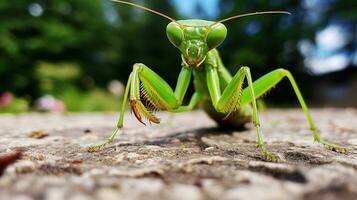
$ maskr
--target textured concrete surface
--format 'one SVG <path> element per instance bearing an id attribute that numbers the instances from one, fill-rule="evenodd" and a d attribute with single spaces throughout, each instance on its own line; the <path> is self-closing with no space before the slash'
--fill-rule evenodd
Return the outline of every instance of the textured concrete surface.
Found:
<path id="1" fill-rule="evenodd" d="M 314 142 L 303 113 L 299 110 L 270 110 L 261 114 L 267 147 L 282 158 L 279 163 L 270 163 L 262 160 L 261 152 L 256 148 L 256 138 L 255 131 L 250 124 L 246 130 L 226 132 L 214 129 L 215 125 L 204 113 L 198 111 L 174 115 L 169 123 L 164 122 L 171 117 L 164 113 L 158 115 L 165 121 L 160 125 L 144 127 L 129 114 L 125 118 L 125 127 L 113 145 L 100 152 L 90 154 L 86 150 L 90 144 L 97 143 L 109 136 L 116 122 L 117 114 L 113 113 L 96 114 L 88 113 L 62 115 L 46 114 L 0 115 L 0 153 L 23 150 L 22 158 L 8 167 L 0 179 L 0 200 L 19 200 L 44 199 L 52 200 L 137 199 L 184 199 L 189 200 L 218 199 L 222 200 L 239 199 L 357 199 L 357 109 L 322 109 L 311 111 L 322 137 L 347 148 L 349 153 L 345 155 L 329 151 Z"/>

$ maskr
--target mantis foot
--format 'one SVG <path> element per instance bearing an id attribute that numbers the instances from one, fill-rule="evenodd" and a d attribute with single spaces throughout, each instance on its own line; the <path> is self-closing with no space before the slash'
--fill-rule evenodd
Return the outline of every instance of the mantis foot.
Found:
<path id="1" fill-rule="evenodd" d="M 271 153 L 263 146 L 259 146 L 258 144 L 258 147 L 262 150 L 265 160 L 272 162 L 278 162 L 280 159 L 278 155 Z"/>
<path id="2" fill-rule="evenodd" d="M 338 153 L 347 154 L 347 152 L 346 148 L 333 144 L 327 142 L 323 140 L 320 140 L 316 141 L 323 145 L 329 150 L 334 151 Z"/>
<path id="3" fill-rule="evenodd" d="M 105 142 L 98 144 L 93 145 L 88 148 L 88 152 L 96 152 L 102 150 L 108 145 L 113 143 L 113 139 L 107 139 Z"/>
<path id="4" fill-rule="evenodd" d="M 264 158 L 268 161 L 273 162 L 278 162 L 280 158 L 279 157 L 278 155 L 271 153 L 267 151 L 264 151 L 263 154 L 264 154 Z"/>

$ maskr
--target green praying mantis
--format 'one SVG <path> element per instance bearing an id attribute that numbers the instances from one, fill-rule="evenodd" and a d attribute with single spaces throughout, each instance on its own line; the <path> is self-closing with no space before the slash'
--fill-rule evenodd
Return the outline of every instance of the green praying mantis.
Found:
<path id="1" fill-rule="evenodd" d="M 315 141 L 325 146 L 327 149 L 341 153 L 347 153 L 345 148 L 330 143 L 320 138 L 307 106 L 297 85 L 291 73 L 285 69 L 277 69 L 265 75 L 253 82 L 249 67 L 241 67 L 233 77 L 225 67 L 216 48 L 226 39 L 227 30 L 223 22 L 246 16 L 268 14 L 291 14 L 283 11 L 270 11 L 249 13 L 230 17 L 216 22 L 197 19 L 183 20 L 176 20 L 157 11 L 130 2 L 118 0 L 111 0 L 115 2 L 139 8 L 161 16 L 171 21 L 167 26 L 166 33 L 169 40 L 174 46 L 180 50 L 182 60 L 180 73 L 177 82 L 175 90 L 170 87 L 166 81 L 144 64 L 140 63 L 134 64 L 133 69 L 128 79 L 117 127 L 111 136 L 103 143 L 91 146 L 88 151 L 97 151 L 112 143 L 115 137 L 123 126 L 125 110 L 129 99 L 129 104 L 137 120 L 144 124 L 144 119 L 156 124 L 160 123 L 159 119 L 154 115 L 154 111 L 184 112 L 194 109 L 200 102 L 203 106 L 204 111 L 222 127 L 239 128 L 252 121 L 256 129 L 258 147 L 267 161 L 276 161 L 280 158 L 275 154 L 269 152 L 263 141 L 261 125 L 257 107 L 257 99 L 265 94 L 285 78 L 289 80 L 309 124 Z M 181 105 L 192 78 L 195 91 L 187 105 Z M 243 88 L 243 81 L 247 81 L 247 87 Z"/>

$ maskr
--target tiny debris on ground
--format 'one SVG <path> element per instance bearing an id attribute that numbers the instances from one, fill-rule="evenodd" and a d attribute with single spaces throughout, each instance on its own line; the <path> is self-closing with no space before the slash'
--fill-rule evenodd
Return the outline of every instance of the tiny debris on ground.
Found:
<path id="1" fill-rule="evenodd" d="M 41 139 L 45 137 L 49 136 L 48 132 L 47 132 L 43 130 L 34 130 L 34 132 L 33 130 L 29 136 L 31 138 Z"/>
<path id="2" fill-rule="evenodd" d="M 261 113 L 264 138 L 268 149 L 279 155 L 281 159 L 279 163 L 264 162 L 261 152 L 257 149 L 255 129 L 251 124 L 247 125 L 247 129 L 238 131 L 221 131 L 215 128 L 215 124 L 203 112 L 197 111 L 172 115 L 165 113 L 159 113 L 162 123 L 158 125 L 144 127 L 128 113 L 125 119 L 125 126 L 112 145 L 100 152 L 88 153 L 87 148 L 92 144 L 101 142 L 113 132 L 118 113 L 42 114 L 0 115 L 0 166 L 3 173 L 0 179 L 0 199 L 58 200 L 135 199 L 180 199 L 191 200 L 218 199 L 222 200 L 239 199 L 304 199 L 308 200 L 313 199 L 357 199 L 357 109 L 316 109 L 311 111 L 322 138 L 346 147 L 348 151 L 347 155 L 335 153 L 314 142 L 306 120 L 302 111 L 298 109 L 283 110 L 275 109 Z M 10 163 L 7 156 L 20 149 L 22 156 L 11 156 Z M 29 137 L 29 133 L 40 133 L 33 136 Z"/>

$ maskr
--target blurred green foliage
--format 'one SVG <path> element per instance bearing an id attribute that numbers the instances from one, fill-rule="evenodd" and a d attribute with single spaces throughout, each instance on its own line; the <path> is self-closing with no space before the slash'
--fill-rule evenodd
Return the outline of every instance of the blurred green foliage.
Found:
<path id="1" fill-rule="evenodd" d="M 99 88 L 92 89 L 89 91 L 83 91 L 73 87 L 68 87 L 61 93 L 55 96 L 60 99 L 65 103 L 67 110 L 72 111 L 104 111 L 108 110 L 115 111 L 119 110 L 120 103 L 118 98 Z"/>
<path id="2" fill-rule="evenodd" d="M 0 113 L 17 113 L 29 111 L 29 104 L 27 100 L 22 98 L 15 98 L 9 105 L 5 106 L 0 106 Z"/>
<path id="3" fill-rule="evenodd" d="M 74 63 L 83 67 L 87 74 L 80 77 L 78 81 L 86 76 L 90 76 L 89 72 L 95 71 L 105 63 L 93 62 L 97 54 L 108 55 L 103 52 L 109 51 L 113 51 L 113 44 L 111 40 L 115 33 L 110 31 L 114 28 L 105 21 L 102 6 L 102 2 L 97 0 L 92 1 L 78 0 L 52 1 L 34 1 L 20 0 L 15 3 L 9 0 L 0 1 L 0 17 L 1 21 L 0 30 L 0 78 L 5 84 L 0 84 L 0 90 L 7 90 L 12 91 L 20 95 L 38 96 L 42 94 L 39 78 L 36 74 L 37 72 L 37 66 L 39 62 L 63 63 L 61 62 Z M 40 4 L 43 9 L 43 15 L 36 17 L 30 15 L 29 11 L 30 7 Z"/>
<path id="4" fill-rule="evenodd" d="M 58 63 L 56 64 L 44 62 L 39 62 L 35 69 L 36 71 L 36 76 L 39 82 L 39 87 L 42 92 L 46 94 L 52 94 L 57 98 L 63 101 L 66 106 L 66 109 L 70 111 L 92 111 L 115 110 L 119 110 L 119 99 L 113 95 L 104 90 L 97 87 L 93 87 L 89 90 L 84 90 L 77 87 L 76 81 L 81 77 L 82 73 L 80 66 L 72 63 Z"/>
<path id="5" fill-rule="evenodd" d="M 47 93 L 59 92 L 74 84 L 74 81 L 78 79 L 79 78 L 81 74 L 80 67 L 71 63 L 63 63 L 53 64 L 45 62 L 41 62 L 36 65 L 35 71 L 36 77 L 39 82 L 39 87 L 42 92 Z"/>
<path id="6" fill-rule="evenodd" d="M 135 8 L 113 3 L 107 0 L 65 0 L 57 1 L 43 0 L 39 1 L 17 0 L 16 2 L 9 0 L 1 0 L 0 8 L 0 91 L 10 91 L 21 98 L 20 102 L 26 101 L 33 102 L 36 98 L 46 94 L 50 94 L 64 101 L 68 109 L 73 111 L 86 110 L 98 110 L 117 109 L 119 104 L 118 98 L 108 93 L 106 87 L 109 81 L 116 79 L 126 82 L 128 76 L 132 69 L 132 65 L 137 62 L 143 62 L 167 80 L 174 87 L 180 67 L 180 56 L 178 50 L 170 44 L 166 37 L 165 30 L 168 21 L 160 17 Z M 279 67 L 289 68 L 295 74 L 303 89 L 312 92 L 310 85 L 314 83 L 314 77 L 307 75 L 303 65 L 302 57 L 295 47 L 300 38 L 313 38 L 316 31 L 327 24 L 329 17 L 351 18 L 357 10 L 352 5 L 354 1 L 341 0 L 317 23 L 312 25 L 307 24 L 302 20 L 305 13 L 300 1 L 289 0 L 285 1 L 265 1 L 221 0 L 219 8 L 221 14 L 220 19 L 231 15 L 261 10 L 286 10 L 294 13 L 293 17 L 285 18 L 281 16 L 259 16 L 241 19 L 227 23 L 229 34 L 226 40 L 219 49 L 228 68 L 233 72 L 237 71 L 240 66 L 246 65 L 251 67 L 255 78 Z M 156 1 L 143 0 L 136 2 L 163 12 L 177 19 L 181 18 L 169 0 Z M 258 23 L 260 30 L 256 33 L 252 34 L 246 29 L 253 23 Z M 281 95 L 276 94 L 275 98 L 286 100 L 294 98 L 293 92 Z M 22 108 L 28 107 L 26 103 L 17 103 Z M 287 85 L 281 87 L 290 90 Z M 197 12 L 203 12 L 198 7 Z"/>

